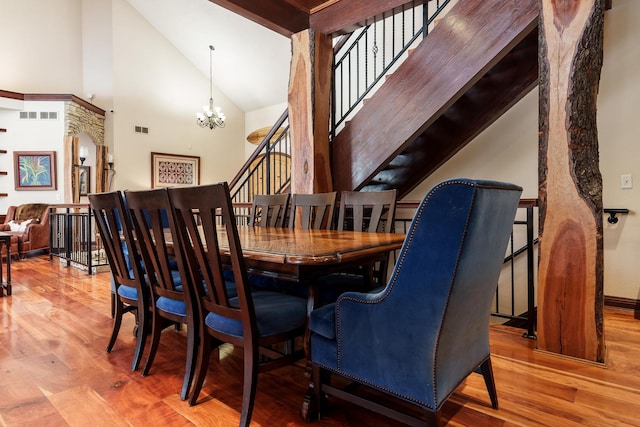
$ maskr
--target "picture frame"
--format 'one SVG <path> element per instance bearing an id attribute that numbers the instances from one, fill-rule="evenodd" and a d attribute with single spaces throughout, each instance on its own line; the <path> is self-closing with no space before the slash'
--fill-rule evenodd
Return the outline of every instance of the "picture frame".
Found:
<path id="1" fill-rule="evenodd" d="M 152 168 L 151 185 L 152 188 L 170 187 L 186 187 L 200 185 L 200 157 L 196 156 L 151 152 L 151 159 Z"/>
<path id="2" fill-rule="evenodd" d="M 57 190 L 57 182 L 56 151 L 14 151 L 15 191 L 53 191 Z"/>
<path id="3" fill-rule="evenodd" d="M 90 193 L 91 183 L 90 166 L 79 166 L 79 192 L 80 196 L 86 196 Z"/>

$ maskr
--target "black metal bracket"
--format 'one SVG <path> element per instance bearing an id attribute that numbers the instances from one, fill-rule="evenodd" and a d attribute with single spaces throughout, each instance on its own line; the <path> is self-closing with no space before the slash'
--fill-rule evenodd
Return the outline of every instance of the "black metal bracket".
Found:
<path id="1" fill-rule="evenodd" d="M 620 209 L 607 208 L 603 209 L 604 213 L 609 214 L 609 216 L 606 220 L 611 224 L 615 224 L 617 223 L 619 219 L 616 215 L 619 214 L 627 214 L 629 213 L 629 209 Z"/>

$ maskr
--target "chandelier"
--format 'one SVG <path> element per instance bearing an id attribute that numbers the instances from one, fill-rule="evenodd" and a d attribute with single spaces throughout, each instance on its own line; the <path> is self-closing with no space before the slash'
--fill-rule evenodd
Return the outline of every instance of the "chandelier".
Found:
<path id="1" fill-rule="evenodd" d="M 220 107 L 214 107 L 212 92 L 212 53 L 215 49 L 214 46 L 210 45 L 210 92 L 209 105 L 203 106 L 204 113 L 196 113 L 197 117 L 197 124 L 201 127 L 206 127 L 213 129 L 217 127 L 224 127 L 226 118 Z"/>

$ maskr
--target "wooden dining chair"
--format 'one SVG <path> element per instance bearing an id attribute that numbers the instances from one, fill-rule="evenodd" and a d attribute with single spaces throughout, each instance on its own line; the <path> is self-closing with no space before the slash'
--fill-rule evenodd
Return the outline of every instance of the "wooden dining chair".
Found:
<path id="1" fill-rule="evenodd" d="M 185 292 L 194 294 L 198 303 L 200 327 L 196 375 L 189 401 L 190 406 L 196 403 L 207 373 L 212 345 L 226 342 L 244 349 L 244 379 L 240 426 L 249 426 L 256 393 L 257 374 L 292 362 L 302 356 L 301 350 L 290 353 L 275 351 L 274 345 L 288 341 L 305 333 L 307 299 L 291 296 L 276 292 L 262 291 L 251 292 L 227 183 L 195 187 L 170 188 L 169 193 L 175 216 L 179 237 L 179 241 L 193 280 L 186 284 Z M 228 239 L 228 256 L 223 259 L 231 265 L 238 296 L 229 295 L 223 275 L 223 260 L 216 225 L 216 210 L 222 215 L 222 228 Z M 194 211 L 199 211 L 201 226 L 194 219 Z"/>
<path id="2" fill-rule="evenodd" d="M 393 232 L 394 228 L 396 201 L 396 190 L 390 190 L 370 192 L 348 191 L 341 192 L 340 197 L 337 230 L 344 230 L 370 232 Z M 384 257 L 377 261 L 361 268 L 361 272 L 354 272 L 356 276 L 363 277 L 360 281 L 369 286 L 374 283 L 383 284 L 386 280 L 388 260 L 388 252 Z"/>
<path id="3" fill-rule="evenodd" d="M 253 195 L 253 200 L 250 220 L 249 224 L 253 226 L 272 227 L 281 227 L 283 226 L 289 202 L 289 194 L 285 194 Z"/>
<path id="4" fill-rule="evenodd" d="M 341 295 L 336 302 L 312 311 L 309 321 L 313 387 L 313 401 L 307 401 L 314 417 L 320 417 L 327 408 L 326 395 L 342 399 L 411 425 L 440 425 L 440 413 L 444 404 L 458 386 L 473 372 L 482 373 L 492 406 L 497 410 L 498 402 L 492 369 L 489 345 L 489 325 L 491 308 L 522 188 L 513 184 L 460 178 L 439 183 L 427 194 L 418 208 L 409 229 L 393 272 L 384 289 L 373 293 L 348 292 Z M 403 404 L 415 405 L 426 416 L 426 420 L 409 414 L 403 410 Z M 362 388 L 370 387 L 388 398 L 375 400 L 376 394 Z M 331 382 L 331 376 L 341 376 L 344 381 Z M 388 405 L 396 397 L 402 404 Z"/>
<path id="5" fill-rule="evenodd" d="M 392 190 L 365 192 L 357 191 L 342 191 L 340 195 L 338 220 L 336 230 L 344 230 L 374 232 L 392 232 L 394 228 L 395 213 L 396 205 L 396 190 Z"/>
<path id="6" fill-rule="evenodd" d="M 136 316 L 136 326 L 134 330 L 136 337 L 136 343 L 131 370 L 138 369 L 143 353 L 148 332 L 148 322 L 150 302 L 150 296 L 148 288 L 145 283 L 144 272 L 140 255 L 136 248 L 132 225 L 126 209 L 124 199 L 120 191 L 88 195 L 90 205 L 108 260 L 112 276 L 114 289 L 111 290 L 115 296 L 114 324 L 111 336 L 106 351 L 110 353 L 117 339 L 124 313 L 134 312 Z"/>
<path id="7" fill-rule="evenodd" d="M 291 197 L 291 203 L 288 228 L 314 229 L 328 229 L 332 228 L 337 191 L 327 193 L 305 194 L 293 194 Z"/>
<path id="8" fill-rule="evenodd" d="M 181 256 L 175 256 L 172 244 L 176 230 L 167 190 L 163 189 L 136 191 L 125 191 L 125 198 L 135 231 L 137 247 L 143 261 L 150 292 L 151 322 L 151 340 L 149 352 L 142 371 L 143 376 L 148 375 L 158 349 L 162 330 L 171 325 L 187 324 L 187 346 L 184 376 L 180 396 L 183 401 L 187 398 L 194 372 L 198 331 L 197 313 L 194 309 L 192 302 L 183 291 L 184 283 L 190 280 Z"/>

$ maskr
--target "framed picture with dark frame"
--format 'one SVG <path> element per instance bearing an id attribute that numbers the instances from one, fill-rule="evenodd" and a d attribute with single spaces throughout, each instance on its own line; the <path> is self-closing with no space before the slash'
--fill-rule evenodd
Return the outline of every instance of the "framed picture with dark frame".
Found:
<path id="1" fill-rule="evenodd" d="M 90 182 L 91 184 L 90 171 L 90 166 L 79 166 L 79 192 L 80 196 L 86 196 L 90 193 L 91 189 Z"/>
<path id="2" fill-rule="evenodd" d="M 151 188 L 168 187 L 184 187 L 200 185 L 200 156 L 195 156 L 183 155 L 151 152 L 152 174 Z"/>
<path id="3" fill-rule="evenodd" d="M 42 191 L 57 190 L 56 151 L 14 151 L 15 191 Z"/>

